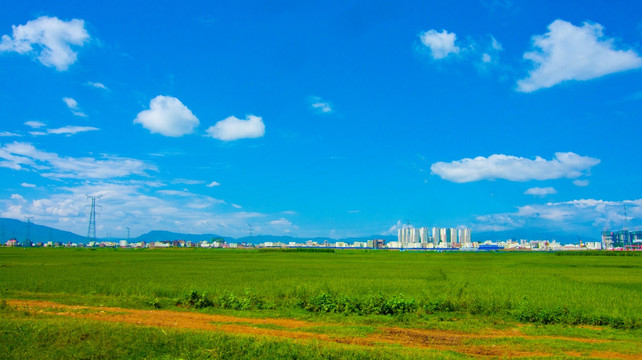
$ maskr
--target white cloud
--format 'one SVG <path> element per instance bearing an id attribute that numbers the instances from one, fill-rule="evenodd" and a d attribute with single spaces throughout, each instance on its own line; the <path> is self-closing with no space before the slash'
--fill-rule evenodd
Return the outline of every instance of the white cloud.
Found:
<path id="1" fill-rule="evenodd" d="M 220 182 L 219 184 L 217 181 L 213 181 L 205 186 L 210 187 L 220 186 Z"/>
<path id="2" fill-rule="evenodd" d="M 235 208 L 240 209 L 242 208 L 240 205 L 236 204 L 231 204 L 231 206 Z"/>
<path id="3" fill-rule="evenodd" d="M 71 135 L 76 134 L 82 132 L 93 131 L 100 130 L 100 129 L 95 127 L 81 126 L 64 126 L 64 127 L 53 129 L 47 129 L 47 133 L 50 134 L 64 134 Z"/>
<path id="4" fill-rule="evenodd" d="M 547 195 L 556 194 L 557 190 L 552 187 L 534 187 L 527 189 L 523 194 L 537 196 L 542 196 L 542 197 Z"/>
<path id="5" fill-rule="evenodd" d="M 47 132 L 39 131 L 30 131 L 29 134 L 33 136 L 40 136 L 47 135 Z"/>
<path id="6" fill-rule="evenodd" d="M 284 218 L 280 218 L 280 219 L 270 221 L 269 223 L 273 225 L 292 225 L 292 223 L 288 220 Z"/>
<path id="7" fill-rule="evenodd" d="M 16 200 L 20 202 L 24 202 L 26 201 L 24 197 L 18 194 L 12 194 L 11 197 L 11 199 Z"/>
<path id="8" fill-rule="evenodd" d="M 68 97 L 63 97 L 62 99 L 63 101 L 71 111 L 74 115 L 81 117 L 87 117 L 87 116 L 78 106 L 78 104 L 76 100 L 72 98 Z"/>
<path id="9" fill-rule="evenodd" d="M 280 234 L 295 226 L 282 224 L 270 224 L 264 213 L 236 211 L 232 208 L 208 208 L 222 201 L 197 194 L 182 196 L 158 196 L 155 188 L 149 188 L 145 182 L 120 181 L 114 180 L 108 181 L 86 181 L 80 186 L 55 188 L 44 197 L 21 200 L 17 198 L 0 200 L 0 217 L 23 219 L 26 215 L 35 216 L 34 222 L 85 235 L 87 231 L 86 193 L 100 197 L 101 210 L 97 222 L 100 237 L 110 232 L 115 236 L 125 236 L 126 232 L 118 234 L 117 229 L 122 229 L 126 226 L 132 228 L 132 237 L 153 230 L 163 230 L 198 234 L 211 233 L 229 236 L 247 236 L 247 224 L 249 220 L 255 225 L 256 233 L 271 234 Z M 231 212 L 218 212 L 227 209 Z"/>
<path id="10" fill-rule="evenodd" d="M 461 183 L 483 180 L 503 179 L 514 181 L 545 180 L 563 178 L 575 178 L 586 174 L 591 167 L 597 165 L 601 160 L 585 156 L 581 156 L 571 152 L 557 152 L 553 160 L 547 160 L 538 156 L 533 160 L 527 158 L 496 154 L 486 157 L 467 158 L 449 163 L 443 162 L 438 162 L 431 165 L 431 172 L 446 180 Z"/>
<path id="11" fill-rule="evenodd" d="M 423 45 L 424 45 L 430 49 L 433 59 L 442 59 L 451 54 L 456 54 L 460 52 L 460 48 L 455 44 L 456 38 L 456 34 L 447 32 L 446 30 L 442 30 L 442 32 L 438 32 L 434 29 L 419 34 L 420 39 Z"/>
<path id="12" fill-rule="evenodd" d="M 0 137 L 20 137 L 23 135 L 16 133 L 11 132 L 3 131 L 5 132 L 0 132 Z"/>
<path id="13" fill-rule="evenodd" d="M 293 231 L 298 229 L 298 226 L 292 224 L 292 222 L 285 218 L 278 218 L 280 219 L 273 220 L 264 225 L 260 224 L 256 225 L 255 228 L 257 232 L 262 231 L 260 232 L 266 231 L 280 233 L 285 233 L 287 234 Z"/>
<path id="14" fill-rule="evenodd" d="M 193 185 L 202 184 L 205 182 L 201 180 L 190 179 L 178 178 L 172 181 L 172 183 L 179 184 Z"/>
<path id="15" fill-rule="evenodd" d="M 527 227 L 534 227 L 576 232 L 592 233 L 595 238 L 599 238 L 599 231 L 605 228 L 621 228 L 626 221 L 630 225 L 642 224 L 642 199 L 618 201 L 611 201 L 591 199 L 580 199 L 562 202 L 549 202 L 545 204 L 532 204 L 518 207 L 516 212 L 478 216 L 476 229 L 484 231 L 489 230 L 499 231 Z M 624 218 L 624 205 L 627 206 L 628 216 Z"/>
<path id="16" fill-rule="evenodd" d="M 36 187 L 36 185 L 24 182 L 22 183 L 21 184 L 22 187 L 32 188 Z"/>
<path id="17" fill-rule="evenodd" d="M 401 222 L 403 221 L 399 220 L 395 223 L 397 224 L 392 225 L 388 230 L 383 232 L 382 235 L 397 235 L 399 229 L 404 229 L 410 226 Z"/>
<path id="18" fill-rule="evenodd" d="M 575 186 L 582 187 L 588 186 L 590 182 L 588 181 L 590 180 L 583 180 L 577 179 L 572 182 Z"/>
<path id="19" fill-rule="evenodd" d="M 55 17 L 42 16 L 34 20 L 30 20 L 25 25 L 12 26 L 13 31 L 12 36 L 7 35 L 3 35 L 0 44 L 0 52 L 16 52 L 20 54 L 27 54 L 36 56 L 39 62 L 48 67 L 54 67 L 59 71 L 67 70 L 69 66 L 75 62 L 77 58 L 77 53 L 72 49 L 71 45 L 81 46 L 89 40 L 89 35 L 85 29 L 83 20 L 75 19 L 68 21 L 63 21 Z"/>
<path id="20" fill-rule="evenodd" d="M 207 196 L 202 195 L 193 193 L 185 190 L 159 190 L 156 192 L 163 195 L 172 196 L 176 196 L 180 197 L 189 198 L 188 202 L 184 204 L 184 206 L 193 209 L 203 209 L 212 206 L 216 204 L 225 204 L 225 201 Z"/>
<path id="21" fill-rule="evenodd" d="M 192 133 L 194 129 L 199 125 L 199 120 L 180 100 L 174 97 L 160 95 L 151 100 L 150 105 L 150 109 L 142 111 L 138 114 L 134 122 L 140 124 L 152 133 L 158 133 L 165 136 L 178 137 Z"/>
<path id="22" fill-rule="evenodd" d="M 68 97 L 63 97 L 62 99 L 69 109 L 78 109 L 78 105 L 76 100 L 72 98 Z"/>
<path id="23" fill-rule="evenodd" d="M 95 179 L 101 179 L 123 177 L 133 175 L 147 175 L 147 171 L 155 171 L 156 167 L 136 159 L 108 156 L 98 159 L 86 157 L 84 158 L 62 157 L 57 154 L 38 150 L 32 144 L 26 143 L 14 142 L 0 147 L 0 166 L 16 170 L 29 170 L 37 172 L 41 176 L 50 178 Z"/>
<path id="24" fill-rule="evenodd" d="M 224 141 L 229 141 L 247 138 L 258 138 L 263 136 L 265 132 L 265 126 L 261 117 L 252 115 L 248 115 L 245 121 L 232 116 L 218 122 L 213 126 L 209 127 L 206 131 L 209 136 Z"/>
<path id="25" fill-rule="evenodd" d="M 38 128 L 44 127 L 46 124 L 42 122 L 38 121 L 28 121 L 24 123 L 24 124 L 30 127 L 35 129 Z"/>
<path id="26" fill-rule="evenodd" d="M 599 24 L 586 22 L 580 27 L 559 19 L 548 25 L 549 32 L 543 35 L 536 35 L 532 37 L 533 51 L 524 53 L 524 58 L 533 62 L 535 66 L 529 73 L 528 77 L 517 81 L 517 90 L 523 92 L 531 92 L 543 88 L 548 88 L 567 80 L 588 80 L 600 77 L 605 75 L 642 67 L 642 60 L 634 50 L 617 50 L 613 38 L 606 38 L 603 34 L 603 27 Z"/>
<path id="27" fill-rule="evenodd" d="M 103 83 L 97 82 L 92 82 L 90 81 L 86 83 L 88 86 L 92 86 L 92 87 L 104 90 L 109 90 Z"/>
<path id="28" fill-rule="evenodd" d="M 324 100 L 319 97 L 314 96 L 310 97 L 310 104 L 312 108 L 312 109 L 319 113 L 330 113 L 333 111 L 332 106 L 329 102 L 323 101 Z"/>

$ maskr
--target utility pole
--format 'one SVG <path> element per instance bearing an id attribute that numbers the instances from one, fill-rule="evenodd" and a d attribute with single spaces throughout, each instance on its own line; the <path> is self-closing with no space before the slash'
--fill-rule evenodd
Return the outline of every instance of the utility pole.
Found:
<path id="1" fill-rule="evenodd" d="M 24 246 L 25 248 L 31 245 L 30 236 L 31 221 L 33 218 L 33 216 L 30 216 L 26 217 L 27 222 L 26 225 L 26 233 Z"/>

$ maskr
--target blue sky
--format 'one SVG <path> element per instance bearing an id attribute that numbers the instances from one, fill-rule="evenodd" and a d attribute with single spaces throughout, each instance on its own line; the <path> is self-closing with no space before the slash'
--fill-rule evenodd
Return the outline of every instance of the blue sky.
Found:
<path id="1" fill-rule="evenodd" d="M 484 1 L 462 2 L 381 2 L 363 1 L 262 3 L 251 1 L 218 2 L 205 5 L 198 2 L 141 2 L 31 1 L 5 6 L 0 16 L 0 183 L 0 216 L 23 220 L 30 215 L 35 222 L 86 235 L 88 194 L 101 197 L 97 236 L 125 237 L 127 226 L 135 236 L 153 229 L 234 236 L 248 236 L 248 223 L 260 234 L 343 237 L 393 233 L 406 222 L 416 226 L 471 227 L 474 231 L 536 229 L 598 237 L 601 230 L 642 225 L 642 164 L 639 138 L 642 133 L 642 19 L 642 4 L 634 1 Z"/>

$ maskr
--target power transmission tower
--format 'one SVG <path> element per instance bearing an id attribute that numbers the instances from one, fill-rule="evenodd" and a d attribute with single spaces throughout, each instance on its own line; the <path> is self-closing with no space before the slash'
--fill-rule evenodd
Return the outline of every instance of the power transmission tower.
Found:
<path id="1" fill-rule="evenodd" d="M 249 223 L 248 222 L 248 226 L 250 235 L 251 238 L 253 235 L 253 225 Z"/>
<path id="2" fill-rule="evenodd" d="M 126 227 L 127 231 L 127 243 L 129 243 L 130 239 L 130 227 Z"/>
<path id="3" fill-rule="evenodd" d="M 31 221 L 33 218 L 33 216 L 29 216 L 27 217 L 26 218 L 27 222 L 26 223 L 26 233 L 24 246 L 25 248 L 29 246 L 30 246 L 30 235 Z"/>
<path id="4" fill-rule="evenodd" d="M 91 200 L 91 204 L 86 206 L 90 206 L 89 219 L 87 238 L 87 241 L 96 241 L 96 200 L 99 200 L 101 196 L 93 196 L 86 194 L 87 199 Z M 98 207 L 100 210 L 100 205 Z"/>

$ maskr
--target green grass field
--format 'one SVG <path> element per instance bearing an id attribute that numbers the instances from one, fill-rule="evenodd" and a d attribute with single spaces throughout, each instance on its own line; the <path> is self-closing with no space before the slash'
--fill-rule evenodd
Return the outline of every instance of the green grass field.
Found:
<path id="1" fill-rule="evenodd" d="M 0 299 L 43 299 L 61 303 L 145 309 L 156 308 L 242 315 L 252 317 L 281 317 L 319 320 L 345 323 L 347 332 L 372 324 L 477 331 L 520 323 L 536 325 L 532 331 L 541 331 L 542 326 L 550 334 L 575 334 L 579 326 L 598 326 L 603 330 L 590 336 L 619 338 L 640 337 L 642 322 L 642 257 L 616 256 L 557 256 L 551 253 L 432 253 L 346 250 L 332 253 L 270 252 L 234 250 L 166 249 L 161 250 L 83 249 L 36 249 L 0 248 Z M 273 341 L 266 341 L 273 347 L 300 354 L 299 358 L 313 358 L 318 355 L 344 354 L 349 357 L 383 357 L 377 350 L 349 349 L 338 347 L 318 349 L 313 345 Z M 1 343 L 20 322 L 27 330 L 49 321 L 61 325 L 60 321 L 4 309 L 7 314 L 2 321 Z M 200 342 L 208 341 L 219 347 L 245 338 L 200 333 L 189 337 L 197 350 Z M 70 328 L 88 326 L 107 337 L 114 325 L 88 325 L 85 320 L 68 320 Z M 150 336 L 154 330 L 127 327 L 125 332 L 142 332 L 141 337 Z M 197 359 L 211 354 L 195 351 Z M 630 352 L 642 351 L 635 346 Z"/>

